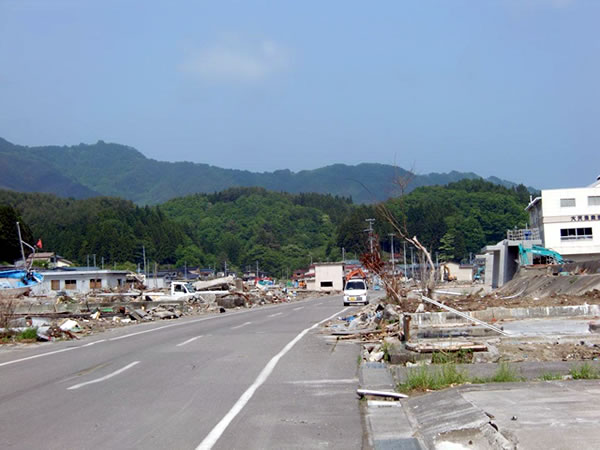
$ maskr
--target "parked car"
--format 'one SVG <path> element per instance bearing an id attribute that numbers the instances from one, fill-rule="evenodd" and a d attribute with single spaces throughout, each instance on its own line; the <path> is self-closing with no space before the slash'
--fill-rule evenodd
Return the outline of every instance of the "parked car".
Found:
<path id="1" fill-rule="evenodd" d="M 343 298 L 344 302 L 344 306 L 357 303 L 367 304 L 369 303 L 367 291 L 368 290 L 367 285 L 365 280 L 363 279 L 354 278 L 347 281 L 344 290 L 344 296 Z"/>

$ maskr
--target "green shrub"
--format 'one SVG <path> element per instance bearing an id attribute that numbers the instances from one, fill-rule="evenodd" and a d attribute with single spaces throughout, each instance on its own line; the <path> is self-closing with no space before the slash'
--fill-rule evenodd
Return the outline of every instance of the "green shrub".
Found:
<path id="1" fill-rule="evenodd" d="M 16 335 L 16 339 L 19 340 L 33 340 L 37 339 L 37 328 L 29 328 Z"/>
<path id="2" fill-rule="evenodd" d="M 600 375 L 597 369 L 593 367 L 587 362 L 577 367 L 572 367 L 569 373 L 573 379 L 595 379 L 600 378 Z"/>

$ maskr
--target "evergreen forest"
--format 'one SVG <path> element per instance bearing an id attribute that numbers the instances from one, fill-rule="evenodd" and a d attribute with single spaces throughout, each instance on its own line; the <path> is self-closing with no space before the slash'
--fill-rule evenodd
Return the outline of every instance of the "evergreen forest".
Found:
<path id="1" fill-rule="evenodd" d="M 84 266 L 89 255 L 96 255 L 97 266 L 103 260 L 105 267 L 134 268 L 143 261 L 143 253 L 151 264 L 156 263 L 162 268 L 186 267 L 209 267 L 223 270 L 225 266 L 238 272 L 255 267 L 257 260 L 261 269 L 276 277 L 282 277 L 296 269 L 305 268 L 313 261 L 340 261 L 344 250 L 347 260 L 358 256 L 367 249 L 366 218 L 375 218 L 374 228 L 380 248 L 386 253 L 391 252 L 391 227 L 381 214 L 381 205 L 388 210 L 442 260 L 466 261 L 483 247 L 503 239 L 507 229 L 527 226 L 527 215 L 524 209 L 529 200 L 529 190 L 524 186 L 506 187 L 479 179 L 465 179 L 443 186 L 425 186 L 378 204 L 353 204 L 351 198 L 327 194 L 274 192 L 258 187 L 237 187 L 210 194 L 196 194 L 175 198 L 154 206 L 139 206 L 128 200 L 113 197 L 61 198 L 52 194 L 28 193 L 0 190 L 0 261 L 11 264 L 19 254 L 15 222 L 20 221 L 25 239 L 32 241 L 43 240 L 44 251 L 51 251 Z M 396 239 L 394 251 L 400 257 L 404 244 Z"/>

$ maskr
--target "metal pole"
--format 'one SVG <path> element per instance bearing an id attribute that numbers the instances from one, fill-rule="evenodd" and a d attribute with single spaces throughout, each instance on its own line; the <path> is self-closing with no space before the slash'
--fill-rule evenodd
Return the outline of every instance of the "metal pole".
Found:
<path id="1" fill-rule="evenodd" d="M 367 221 L 369 224 L 369 228 L 366 230 L 364 230 L 369 232 L 369 234 L 370 252 L 372 255 L 373 251 L 373 228 L 372 226 L 375 221 L 375 219 L 371 218 L 364 220 Z"/>
<path id="2" fill-rule="evenodd" d="M 394 233 L 389 233 L 389 235 L 391 238 L 391 255 L 392 271 L 392 275 L 396 274 L 395 273 L 395 268 L 394 249 Z"/>
<path id="3" fill-rule="evenodd" d="M 473 322 L 495 331 L 505 336 L 509 336 L 509 334 L 499 328 L 498 328 L 462 312 L 443 304 L 436 301 L 425 296 L 421 296 L 422 300 L 424 300 L 440 308 L 445 309 L 453 313 Z"/>
<path id="4" fill-rule="evenodd" d="M 25 257 L 23 243 L 21 234 L 20 225 L 18 221 L 16 223 L 18 234 L 19 241 L 21 252 L 22 257 L 23 261 L 23 265 L 26 266 L 26 262 Z"/>
<path id="5" fill-rule="evenodd" d="M 143 244 L 143 257 L 144 271 L 144 275 L 147 275 L 147 271 L 146 260 L 145 246 Z M 187 275 L 186 278 L 187 280 Z"/>
<path id="6" fill-rule="evenodd" d="M 93 267 L 96 268 L 96 254 L 93 254 Z"/>
<path id="7" fill-rule="evenodd" d="M 101 267 L 103 271 L 104 269 L 104 258 L 102 255 L 101 260 Z"/>
<path id="8" fill-rule="evenodd" d="M 414 280 L 415 276 L 414 275 L 414 250 L 411 246 L 411 272 L 413 280 Z"/>
<path id="9" fill-rule="evenodd" d="M 342 247 L 342 262 L 345 262 L 345 249 L 346 248 Z"/>
<path id="10" fill-rule="evenodd" d="M 87 254 L 86 257 L 86 264 L 88 271 L 89 269 L 89 254 Z"/>
<path id="11" fill-rule="evenodd" d="M 404 268 L 404 277 L 406 278 L 407 273 L 407 269 L 406 267 L 407 263 L 406 256 L 406 241 L 404 241 L 403 244 L 403 250 Z"/>

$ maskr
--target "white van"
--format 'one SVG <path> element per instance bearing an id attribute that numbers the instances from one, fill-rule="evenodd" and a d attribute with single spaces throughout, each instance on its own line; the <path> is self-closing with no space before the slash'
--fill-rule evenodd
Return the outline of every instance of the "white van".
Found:
<path id="1" fill-rule="evenodd" d="M 367 285 L 364 279 L 359 279 L 357 278 L 348 280 L 344 288 L 344 306 L 356 303 L 361 303 L 365 304 L 365 305 L 369 303 L 367 293 Z"/>

